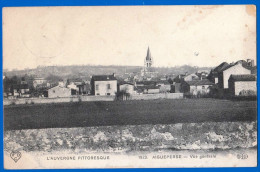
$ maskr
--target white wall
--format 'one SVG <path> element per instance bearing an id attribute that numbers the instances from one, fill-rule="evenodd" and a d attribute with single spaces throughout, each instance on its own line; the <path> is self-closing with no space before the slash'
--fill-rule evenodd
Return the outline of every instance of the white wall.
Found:
<path id="1" fill-rule="evenodd" d="M 72 97 L 53 98 L 28 98 L 10 99 L 4 99 L 3 102 L 4 105 L 19 104 L 36 104 L 61 103 L 68 102 L 91 101 L 114 101 L 115 97 L 116 96 L 84 96 L 76 97 L 70 96 Z"/>
<path id="2" fill-rule="evenodd" d="M 158 89 L 148 89 L 147 93 L 150 94 L 155 94 L 160 92 L 160 90 Z"/>
<path id="3" fill-rule="evenodd" d="M 217 84 L 218 84 L 218 77 L 215 77 L 215 79 L 214 83 Z"/>
<path id="4" fill-rule="evenodd" d="M 126 93 L 133 94 L 134 92 L 134 86 L 130 84 L 124 84 L 119 86 L 120 91 L 126 91 Z"/>
<path id="5" fill-rule="evenodd" d="M 115 95 L 115 94 L 117 91 L 117 80 L 111 80 L 109 81 L 95 81 L 94 85 L 95 89 L 95 95 L 107 95 L 107 93 L 110 93 L 110 95 Z M 110 84 L 110 89 L 107 89 L 107 84 Z M 96 88 L 97 84 L 99 88 L 98 89 L 97 91 Z"/>
<path id="6" fill-rule="evenodd" d="M 223 83 L 224 89 L 227 89 L 228 87 L 228 81 L 230 77 L 231 74 L 237 75 L 244 74 L 251 74 L 251 71 L 243 67 L 242 64 L 238 64 L 224 71 L 223 72 Z"/>
<path id="7" fill-rule="evenodd" d="M 171 88 L 171 85 L 162 85 L 160 86 L 159 87 L 160 93 L 169 92 L 170 92 Z"/>
<path id="8" fill-rule="evenodd" d="M 199 77 L 195 74 L 190 74 L 184 77 L 184 81 L 191 81 L 195 79 L 199 79 Z"/>
<path id="9" fill-rule="evenodd" d="M 133 100 L 146 100 L 161 99 L 182 99 L 183 97 L 183 93 L 160 93 L 156 94 L 137 94 L 130 96 L 130 99 Z"/>
<path id="10" fill-rule="evenodd" d="M 57 86 L 55 87 L 54 87 L 48 90 L 48 98 L 64 97 L 68 97 L 71 96 L 71 89 Z"/>
<path id="11" fill-rule="evenodd" d="M 190 86 L 190 93 L 193 95 L 198 95 L 199 91 L 201 95 L 204 95 L 209 93 L 209 87 L 212 85 L 204 85 L 202 86 L 203 85 L 200 85 L 196 86 Z M 204 86 L 204 88 L 202 87 Z"/>
<path id="12" fill-rule="evenodd" d="M 240 82 L 235 82 L 235 95 L 239 95 L 239 93 L 243 90 L 251 90 L 256 92 L 257 90 L 257 86 L 256 81 L 238 81 Z"/>
<path id="13" fill-rule="evenodd" d="M 72 83 L 68 85 L 67 84 L 67 88 L 69 88 L 79 91 L 79 89 L 76 84 Z"/>

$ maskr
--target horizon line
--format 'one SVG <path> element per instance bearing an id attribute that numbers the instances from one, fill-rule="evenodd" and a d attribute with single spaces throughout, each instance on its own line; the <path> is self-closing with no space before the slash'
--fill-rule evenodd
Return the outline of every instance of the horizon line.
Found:
<path id="1" fill-rule="evenodd" d="M 115 66 L 120 67 L 139 67 L 143 68 L 143 66 L 133 65 L 104 65 L 88 64 L 75 64 L 71 65 L 40 65 L 36 67 L 32 68 L 15 69 L 15 68 L 13 69 L 3 68 L 3 73 L 5 69 L 6 70 L 9 72 L 15 71 L 30 70 L 31 70 L 39 68 L 48 67 L 61 67 L 78 66 L 91 66 L 96 67 L 100 66 L 105 67 Z M 187 64 L 182 64 L 184 65 L 167 66 L 155 66 L 151 68 L 172 68 L 186 66 L 196 67 L 203 68 L 212 68 L 217 66 L 218 65 L 214 66 L 199 66 Z"/>

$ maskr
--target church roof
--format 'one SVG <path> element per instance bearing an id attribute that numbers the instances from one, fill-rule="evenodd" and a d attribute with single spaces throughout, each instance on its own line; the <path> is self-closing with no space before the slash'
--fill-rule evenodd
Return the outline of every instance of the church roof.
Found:
<path id="1" fill-rule="evenodd" d="M 149 47 L 148 48 L 147 53 L 146 60 L 152 60 L 151 53 Z"/>

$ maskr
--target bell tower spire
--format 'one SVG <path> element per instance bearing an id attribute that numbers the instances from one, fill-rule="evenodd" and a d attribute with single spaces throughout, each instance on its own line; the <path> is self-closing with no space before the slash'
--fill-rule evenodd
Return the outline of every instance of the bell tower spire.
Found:
<path id="1" fill-rule="evenodd" d="M 145 60 L 144 67 L 145 65 L 145 69 L 147 72 L 147 68 L 148 70 L 151 66 L 152 68 L 152 58 L 149 46 L 148 45 L 147 54 Z"/>

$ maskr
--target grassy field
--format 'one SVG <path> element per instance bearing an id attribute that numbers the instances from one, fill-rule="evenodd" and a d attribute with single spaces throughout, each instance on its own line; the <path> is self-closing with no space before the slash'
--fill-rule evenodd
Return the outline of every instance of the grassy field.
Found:
<path id="1" fill-rule="evenodd" d="M 257 116 L 257 101 L 236 101 L 212 99 L 182 99 L 180 100 L 160 100 L 138 101 L 126 101 L 104 102 L 81 102 L 71 103 L 49 104 L 17 105 L 4 106 L 4 129 L 7 130 L 33 129 L 46 128 L 57 128 L 80 127 L 97 126 L 120 125 L 156 124 L 192 123 L 202 122 L 243 121 L 255 121 Z"/>

